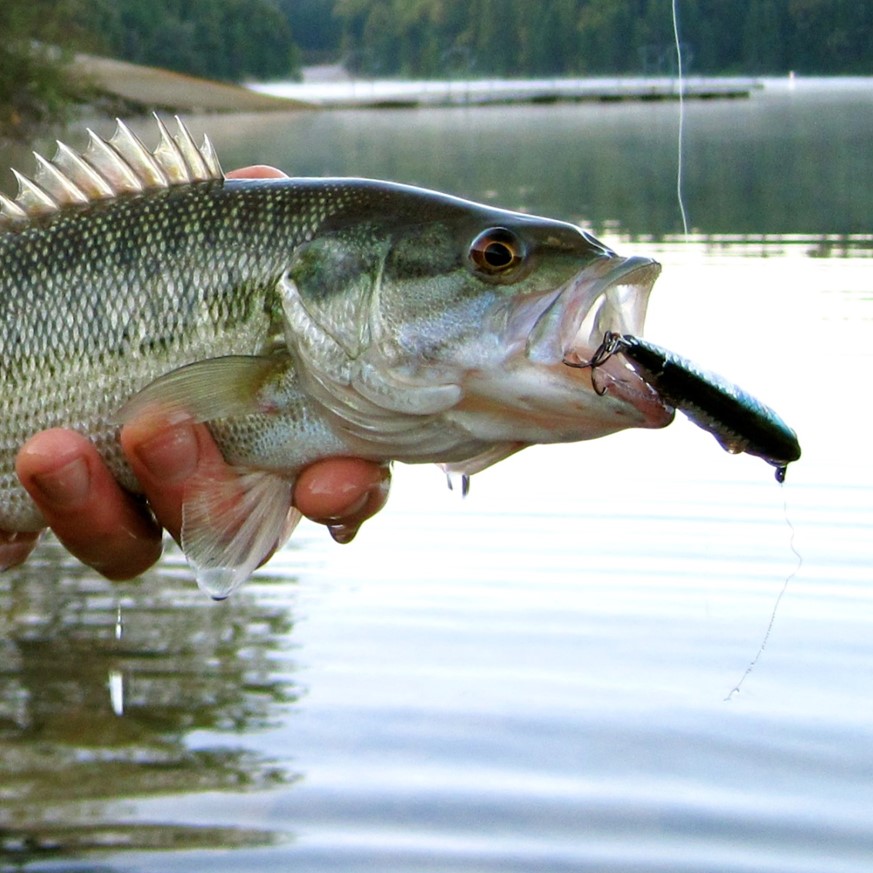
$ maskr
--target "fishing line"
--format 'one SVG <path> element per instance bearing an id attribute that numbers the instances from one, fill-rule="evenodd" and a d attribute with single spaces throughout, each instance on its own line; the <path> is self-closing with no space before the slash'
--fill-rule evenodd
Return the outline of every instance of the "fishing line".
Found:
<path id="1" fill-rule="evenodd" d="M 743 684 L 756 667 L 766 648 L 773 629 L 778 611 L 782 600 L 791 582 L 797 575 L 802 567 L 803 561 L 802 557 L 795 545 L 795 530 L 788 513 L 787 497 L 783 493 L 783 507 L 785 521 L 790 531 L 789 546 L 797 560 L 795 567 L 786 577 L 774 603 L 766 630 L 758 650 L 739 680 L 724 699 L 725 702 L 729 702 L 735 694 L 739 693 Z"/>
<path id="2" fill-rule="evenodd" d="M 685 115 L 683 58 L 680 39 L 678 15 L 678 0 L 672 0 L 672 19 L 674 40 L 677 64 L 678 101 L 679 113 L 677 144 L 677 173 L 676 192 L 683 228 L 683 234 L 687 243 L 689 233 L 687 216 L 684 201 L 682 184 L 683 180 L 683 162 Z"/>
<path id="3" fill-rule="evenodd" d="M 683 191 L 685 124 L 684 72 L 679 23 L 678 0 L 671 0 L 672 24 L 677 67 L 678 101 L 677 167 L 676 186 L 676 195 L 680 212 L 685 242 L 688 243 L 689 229 Z M 730 701 L 734 695 L 740 692 L 742 686 L 748 677 L 754 670 L 767 647 L 781 602 L 791 582 L 802 568 L 803 558 L 795 546 L 795 529 L 788 515 L 787 499 L 783 491 L 784 509 L 784 517 L 790 531 L 789 546 L 797 560 L 796 566 L 786 577 L 773 605 L 767 626 L 758 650 L 749 663 L 741 677 L 723 700 Z"/>

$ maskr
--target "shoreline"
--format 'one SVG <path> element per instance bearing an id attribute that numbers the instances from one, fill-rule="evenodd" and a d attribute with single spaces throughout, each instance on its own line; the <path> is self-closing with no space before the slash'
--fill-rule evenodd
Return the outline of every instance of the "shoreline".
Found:
<path id="1" fill-rule="evenodd" d="M 829 83 L 869 87 L 873 79 L 861 77 L 807 77 L 790 75 L 751 77 L 729 76 L 689 76 L 680 81 L 674 77 L 579 77 L 575 78 L 430 80 L 355 79 L 336 66 L 303 69 L 303 80 L 232 84 L 93 55 L 78 54 L 71 63 L 71 74 L 85 91 L 97 96 L 88 103 L 106 115 L 148 114 L 153 111 L 192 114 L 344 109 L 408 109 L 437 107 L 588 102 L 652 102 L 676 100 L 718 100 L 747 99 L 765 90 L 822 88 Z"/>
<path id="2" fill-rule="evenodd" d="M 78 53 L 71 63 L 71 75 L 83 86 L 83 90 L 97 93 L 99 102 L 107 103 L 113 114 L 146 114 L 156 111 L 182 112 L 196 114 L 219 112 L 252 112 L 302 110 L 315 110 L 316 106 L 304 100 L 258 92 L 245 86 L 205 79 L 161 68 L 144 66 L 109 58 Z"/>

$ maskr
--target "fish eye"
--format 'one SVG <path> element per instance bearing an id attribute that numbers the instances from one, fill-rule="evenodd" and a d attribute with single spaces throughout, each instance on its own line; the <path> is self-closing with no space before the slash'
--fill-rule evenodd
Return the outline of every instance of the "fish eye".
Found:
<path id="1" fill-rule="evenodd" d="M 524 255 L 524 248 L 522 243 L 515 233 L 505 228 L 491 228 L 480 233 L 472 242 L 469 252 L 469 258 L 476 269 L 484 274 L 495 276 L 509 272 L 519 265 Z"/>

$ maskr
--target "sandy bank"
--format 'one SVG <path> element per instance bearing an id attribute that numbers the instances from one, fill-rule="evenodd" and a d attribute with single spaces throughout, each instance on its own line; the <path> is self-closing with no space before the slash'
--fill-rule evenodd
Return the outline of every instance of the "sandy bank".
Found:
<path id="1" fill-rule="evenodd" d="M 116 101 L 128 111 L 139 112 L 162 111 L 193 113 L 204 112 L 252 112 L 309 108 L 315 108 L 304 101 L 255 92 L 243 87 L 200 78 L 157 68 L 137 65 L 118 60 L 82 54 L 77 55 L 73 63 L 73 73 L 108 98 L 109 102 Z"/>

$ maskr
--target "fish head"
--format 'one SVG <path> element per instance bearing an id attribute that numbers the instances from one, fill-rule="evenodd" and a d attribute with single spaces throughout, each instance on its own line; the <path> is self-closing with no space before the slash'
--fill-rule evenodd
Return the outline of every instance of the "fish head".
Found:
<path id="1" fill-rule="evenodd" d="M 321 372 L 333 369 L 334 378 L 317 377 L 320 385 L 347 384 L 380 409 L 415 415 L 434 415 L 484 444 L 561 442 L 595 438 L 627 427 L 662 427 L 672 420 L 673 412 L 647 383 L 617 355 L 592 369 L 567 366 L 566 360 L 591 360 L 607 332 L 641 334 L 650 292 L 661 268 L 652 258 L 619 256 L 586 232 L 570 224 L 492 208 L 425 192 L 404 192 L 379 221 L 342 226 L 315 244 L 320 253 L 307 270 L 294 272 L 292 288 L 300 305 L 320 327 L 303 331 L 313 340 L 295 340 L 310 370 L 320 354 Z M 333 363 L 327 363 L 326 348 L 333 348 Z"/>

